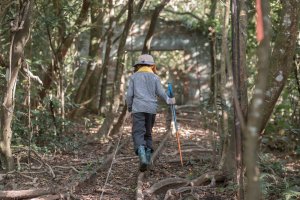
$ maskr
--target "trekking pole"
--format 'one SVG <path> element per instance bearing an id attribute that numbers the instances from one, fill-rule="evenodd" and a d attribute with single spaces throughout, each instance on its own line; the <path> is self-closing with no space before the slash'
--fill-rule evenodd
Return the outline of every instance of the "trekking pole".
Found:
<path id="1" fill-rule="evenodd" d="M 176 105 L 172 104 L 170 106 L 173 120 L 176 132 L 176 140 L 177 138 L 178 149 L 180 157 L 181 164 L 183 167 L 183 162 L 181 148 L 179 134 L 177 122 L 176 117 L 176 113 L 175 106 Z M 174 96 L 172 88 L 172 84 L 170 83 L 168 83 L 168 94 L 169 98 L 173 98 Z"/>

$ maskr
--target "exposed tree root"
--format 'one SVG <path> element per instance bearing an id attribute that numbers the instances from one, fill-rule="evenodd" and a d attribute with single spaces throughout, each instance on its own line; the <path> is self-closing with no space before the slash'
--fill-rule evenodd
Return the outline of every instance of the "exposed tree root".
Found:
<path id="1" fill-rule="evenodd" d="M 203 149 L 207 148 L 203 146 L 199 144 L 198 144 L 195 142 L 185 142 L 180 145 L 183 147 L 187 147 L 185 148 L 192 147 L 197 147 L 201 149 L 202 148 Z"/>
<path id="2" fill-rule="evenodd" d="M 210 188 L 211 188 L 215 187 L 216 181 L 223 181 L 225 178 L 225 176 L 223 172 L 219 171 L 212 171 L 214 172 L 209 172 L 204 174 L 188 183 L 183 187 L 180 187 L 176 189 L 169 189 L 166 193 L 164 199 L 165 200 L 176 200 L 181 198 L 182 194 L 183 193 L 187 192 L 194 193 L 194 191 L 204 190 L 206 191 Z M 156 189 L 157 188 L 160 188 L 157 186 L 162 185 L 159 181 L 159 183 L 153 185 L 151 188 L 157 185 Z M 205 186 L 199 186 L 202 185 L 209 182 L 210 182 L 210 184 Z M 162 180 L 166 182 L 167 182 L 168 179 Z"/>
<path id="3" fill-rule="evenodd" d="M 54 194 L 58 192 L 53 189 L 32 189 L 28 190 L 18 190 L 4 191 L 0 191 L 0 199 L 2 200 L 6 200 L 15 199 L 13 200 L 20 199 L 26 199 L 38 197 L 44 195 Z"/>
<path id="4" fill-rule="evenodd" d="M 37 161 L 43 163 L 43 165 L 44 165 L 49 169 L 49 173 L 51 174 L 54 179 L 56 176 L 51 166 L 43 160 L 41 156 L 35 151 L 32 149 L 30 149 L 31 152 L 33 152 L 35 156 L 40 160 Z M 20 149 L 27 151 L 29 151 L 29 149 L 26 147 L 17 147 Z M 36 158 L 35 160 L 37 160 Z"/>
<path id="5" fill-rule="evenodd" d="M 186 179 L 180 178 L 169 178 L 162 180 L 154 184 L 146 191 L 147 193 L 147 194 L 151 195 L 155 193 L 163 190 L 167 190 L 171 187 L 176 187 L 186 185 L 190 184 L 188 183 L 190 182 Z"/>
<path id="6" fill-rule="evenodd" d="M 105 194 L 113 194 L 113 191 L 111 191 L 104 189 L 100 188 L 96 188 L 95 191 L 95 192 L 102 193 L 103 192 Z"/>
<path id="7" fill-rule="evenodd" d="M 195 119 L 183 118 L 177 118 L 177 121 L 185 121 L 192 122 L 199 121 L 199 119 Z"/>
<path id="8" fill-rule="evenodd" d="M 85 185 L 87 183 L 91 183 L 95 181 L 97 177 L 97 173 L 108 168 L 113 160 L 115 151 L 106 156 L 103 162 L 99 165 L 95 164 L 96 165 L 94 169 L 83 177 L 78 175 L 72 182 L 63 188 L 57 189 L 36 189 L 30 190 L 8 191 L 0 191 L 0 200 L 13 199 L 24 199 L 45 200 L 68 199 L 72 198 L 73 199 L 80 199 L 75 197 L 72 193 L 78 189 L 81 185 Z M 53 178 L 56 177 L 51 166 L 42 160 L 41 156 L 38 155 L 38 153 L 32 150 L 34 154 L 49 170 Z M 69 166 L 66 167 L 62 166 L 54 166 L 53 168 L 57 168 L 70 169 L 78 173 L 79 171 L 75 167 Z M 129 139 L 125 139 L 117 148 L 116 153 L 128 143 Z M 33 178 L 19 173 L 19 175 L 23 176 L 27 178 L 32 179 Z M 112 148 L 109 148 L 110 152 Z M 22 149 L 29 150 L 24 148 Z"/>
<path id="9" fill-rule="evenodd" d="M 194 193 L 192 192 L 200 190 L 204 190 L 206 191 L 207 189 L 215 187 L 216 182 L 219 181 L 224 181 L 225 177 L 224 173 L 220 171 L 212 171 L 214 172 L 209 172 L 204 174 L 197 178 L 191 181 L 187 180 L 188 179 L 176 178 L 169 178 L 162 180 L 157 183 L 154 184 L 146 191 L 149 196 L 151 196 L 156 193 L 161 192 L 166 190 L 168 192 L 166 192 L 164 200 L 176 200 L 181 198 L 182 193 L 187 192 Z M 209 183 L 209 185 L 204 186 L 200 186 L 206 183 Z M 185 187 L 180 187 L 183 186 Z M 173 189 L 176 188 L 178 189 Z"/>
<path id="10" fill-rule="evenodd" d="M 79 173 L 79 172 L 75 167 L 71 166 L 53 166 L 53 168 L 57 168 L 66 169 L 71 169 L 77 173 Z"/>
<path id="11" fill-rule="evenodd" d="M 191 153 L 195 152 L 200 153 L 210 153 L 213 151 L 209 149 L 195 148 L 190 148 L 188 149 L 182 149 L 181 152 L 184 153 Z M 163 153 L 163 155 L 170 156 L 174 156 L 178 154 L 179 154 L 178 150 L 175 151 L 171 153 Z"/>
<path id="12" fill-rule="evenodd" d="M 189 108 L 199 108 L 199 105 L 191 104 L 187 104 L 185 105 L 176 105 L 176 110 L 180 111 L 178 110 L 183 109 L 184 109 L 185 112 L 194 113 L 198 113 L 196 114 L 200 113 L 197 111 L 193 111 L 186 109 Z"/>
<path id="13" fill-rule="evenodd" d="M 194 163 L 192 162 L 199 162 L 204 163 L 209 161 L 212 159 L 209 157 L 194 157 L 196 158 L 190 157 L 188 158 L 184 157 L 183 159 L 183 163 L 192 164 Z M 178 158 L 174 159 L 172 159 L 165 161 L 168 163 L 179 163 L 182 161 Z"/>
<path id="14" fill-rule="evenodd" d="M 164 200 L 175 200 L 180 199 L 181 194 L 185 192 L 188 192 L 193 193 L 195 191 L 199 191 L 199 190 L 203 191 L 207 191 L 210 187 L 211 186 L 199 186 L 197 187 L 189 186 L 187 187 L 182 187 L 175 189 L 169 189 L 166 193 L 165 198 L 164 196 Z"/>
<path id="15" fill-rule="evenodd" d="M 30 200 L 59 200 L 70 199 L 70 195 L 68 194 L 58 194 L 54 195 L 47 195 L 41 196 L 34 198 L 30 198 Z"/>
<path id="16" fill-rule="evenodd" d="M 127 157 L 120 157 L 116 159 L 117 162 L 127 160 L 131 160 L 138 159 L 138 156 L 131 156 Z"/>
<path id="17" fill-rule="evenodd" d="M 171 134 L 172 130 L 170 129 L 169 128 L 164 138 L 160 143 L 156 150 L 154 152 L 151 158 L 150 164 L 150 168 L 154 163 L 154 162 L 159 154 L 162 150 L 166 142 Z"/>
<path id="18" fill-rule="evenodd" d="M 167 178 L 153 185 L 146 191 L 147 195 L 151 196 L 154 194 L 164 190 L 165 190 L 171 191 L 175 189 L 169 189 L 172 187 L 187 186 L 191 184 L 189 180 L 180 178 Z M 154 153 L 151 159 L 151 168 L 154 164 L 155 160 L 161 152 L 165 144 L 172 132 L 170 128 L 167 132 L 166 136 L 164 138 L 161 142 L 159 146 Z M 140 173 L 138 177 L 136 199 L 141 200 L 145 199 L 144 198 L 143 190 L 142 189 L 143 181 L 145 174 L 146 173 Z M 213 151 L 202 148 L 198 148 L 200 147 L 196 144 L 191 144 L 193 145 L 185 145 L 188 146 L 192 146 L 187 149 L 181 150 L 188 153 L 194 152 L 202 152 L 207 153 Z M 180 187 L 176 193 L 181 193 L 181 191 L 186 191 L 193 187 Z M 194 180 L 194 184 L 198 184 L 202 181 L 202 177 L 200 180 L 196 179 Z M 174 155 L 176 155 L 180 152 L 177 151 L 173 153 L 170 154 Z M 215 176 L 210 176 L 210 178 L 212 179 L 208 179 L 206 180 L 208 181 L 215 178 L 212 178 Z M 191 160 L 187 160 L 187 162 L 189 161 Z M 168 193 L 172 194 L 171 192 Z M 179 198 L 174 198 L 177 199 Z"/>
<path id="19" fill-rule="evenodd" d="M 107 155 L 105 159 L 101 164 L 101 165 L 95 167 L 92 172 L 81 178 L 80 177 L 80 181 L 77 180 L 72 182 L 67 188 L 68 188 L 67 191 L 76 191 L 76 188 L 84 185 L 87 183 L 91 183 L 91 184 L 95 182 L 97 177 L 97 173 L 103 170 L 104 170 L 108 169 L 110 165 L 113 160 L 114 154 L 116 152 L 113 152 L 108 155 Z M 129 139 L 126 139 L 119 146 L 117 150 L 117 152 L 122 148 L 128 143 Z"/>
<path id="20" fill-rule="evenodd" d="M 155 161 L 159 154 L 162 150 L 167 140 L 171 134 L 172 130 L 170 129 L 168 129 L 166 134 L 164 138 L 160 143 L 156 150 L 154 152 L 151 158 L 149 169 L 151 169 L 153 166 Z M 144 198 L 143 189 L 142 191 L 143 181 L 145 174 L 144 172 L 141 172 L 138 177 L 137 182 L 137 186 L 136 199 L 139 200 L 143 200 Z"/>
<path id="21" fill-rule="evenodd" d="M 211 171 L 213 172 L 208 172 L 195 179 L 190 182 L 190 185 L 193 186 L 199 186 L 212 181 L 213 179 L 217 182 L 224 181 L 225 177 L 225 174 L 221 171 Z"/>
<path id="22" fill-rule="evenodd" d="M 115 135 L 120 132 L 122 127 L 125 122 L 126 119 L 127 105 L 126 103 L 123 107 L 121 112 L 116 123 L 113 126 L 109 134 L 110 135 Z"/>
<path id="23" fill-rule="evenodd" d="M 31 181 L 36 182 L 37 178 L 36 177 L 34 178 L 30 176 L 23 174 L 20 172 L 16 171 L 17 174 L 28 179 L 33 180 Z"/>
<path id="24" fill-rule="evenodd" d="M 142 189 L 143 181 L 145 173 L 143 172 L 139 174 L 137 181 L 137 185 L 136 196 L 136 200 L 143 200 L 144 198 L 143 190 Z"/>

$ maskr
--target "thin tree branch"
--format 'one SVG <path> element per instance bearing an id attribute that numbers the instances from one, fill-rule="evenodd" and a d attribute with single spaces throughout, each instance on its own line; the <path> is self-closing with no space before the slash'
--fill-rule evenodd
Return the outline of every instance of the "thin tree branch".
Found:
<path id="1" fill-rule="evenodd" d="M 163 9 L 167 12 L 169 12 L 176 15 L 188 15 L 200 22 L 203 22 L 203 19 L 202 19 L 196 15 L 190 12 L 177 12 L 173 10 L 169 9 Z"/>

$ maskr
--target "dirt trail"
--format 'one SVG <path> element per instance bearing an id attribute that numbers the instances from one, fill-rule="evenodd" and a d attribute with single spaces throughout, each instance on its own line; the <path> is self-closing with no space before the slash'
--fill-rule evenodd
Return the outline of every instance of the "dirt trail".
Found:
<path id="1" fill-rule="evenodd" d="M 34 188 L 52 188 L 44 194 L 43 199 L 59 199 L 58 194 L 62 195 L 67 199 L 98 200 L 102 196 L 102 200 L 129 200 L 178 199 L 182 198 L 191 199 L 232 199 L 232 195 L 224 190 L 223 185 L 215 184 L 211 187 L 213 182 L 209 181 L 192 188 L 186 184 L 207 172 L 213 171 L 216 167 L 213 163 L 212 142 L 212 132 L 202 128 L 205 126 L 200 124 L 206 119 L 200 119 L 200 111 L 193 109 L 186 112 L 180 110 L 177 117 L 178 121 L 182 152 L 184 165 L 181 166 L 175 134 L 170 134 L 150 169 L 142 174 L 138 171 L 139 165 L 138 157 L 134 154 L 131 133 L 131 123 L 125 121 L 121 136 L 119 135 L 106 141 L 88 142 L 97 130 L 96 126 L 86 131 L 86 135 L 74 136 L 74 140 L 78 140 L 78 145 L 64 151 L 41 155 L 32 151 L 31 168 L 26 163 L 27 158 L 26 149 L 21 148 L 13 155 L 19 158 L 18 162 L 21 170 L 12 172 L 6 175 L 0 176 L 0 185 L 2 190 L 20 191 L 21 190 L 28 191 Z M 157 114 L 155 126 L 153 130 L 153 144 L 155 149 L 157 149 L 166 136 L 167 132 L 165 122 L 167 117 L 163 114 Z M 111 167 L 111 161 L 117 146 L 119 147 Z M 138 184 L 138 177 L 142 178 Z M 80 128 L 76 128 L 79 133 Z"/>
<path id="2" fill-rule="evenodd" d="M 196 115 L 184 113 L 181 112 L 181 115 L 178 115 L 178 119 L 184 164 L 182 167 L 181 165 L 178 152 L 177 143 L 175 135 L 171 134 L 151 168 L 143 174 L 143 178 L 141 186 L 142 192 L 144 199 L 164 199 L 168 189 L 172 189 L 173 186 L 185 185 L 182 183 L 177 183 L 178 180 L 191 180 L 203 174 L 208 171 L 212 170 L 212 150 L 209 132 L 202 129 Z M 130 131 L 130 124 L 126 123 L 122 136 L 121 141 L 130 140 L 117 154 L 111 169 L 112 169 L 107 181 L 108 169 L 97 174 L 97 179 L 92 183 L 81 187 L 76 193 L 81 199 L 100 199 L 102 193 L 102 199 L 136 199 L 137 181 L 140 174 L 138 167 L 139 162 L 138 157 L 134 154 Z M 166 126 L 164 122 L 166 118 L 163 114 L 158 114 L 156 118 L 157 120 L 153 132 L 154 148 L 158 147 L 160 143 L 166 135 Z M 200 192 L 193 194 L 195 199 L 231 199 L 224 197 L 223 193 L 217 192 L 217 188 L 210 188 L 206 187 Z M 159 186 L 154 193 L 150 191 L 156 189 L 156 184 L 164 180 L 167 182 L 165 187 Z"/>

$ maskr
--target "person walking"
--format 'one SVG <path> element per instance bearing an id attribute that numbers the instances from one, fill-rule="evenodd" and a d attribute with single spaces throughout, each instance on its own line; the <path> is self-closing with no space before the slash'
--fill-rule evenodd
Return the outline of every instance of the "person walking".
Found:
<path id="1" fill-rule="evenodd" d="M 152 129 L 154 125 L 158 105 L 158 101 L 157 97 L 161 98 L 168 104 L 175 104 L 175 98 L 169 98 L 163 88 L 160 79 L 156 74 L 156 65 L 152 56 L 148 54 L 144 54 L 139 56 L 138 61 L 134 65 L 134 74 L 129 77 L 129 82 L 127 90 L 126 99 L 128 110 L 132 117 L 132 135 L 135 153 L 139 156 L 140 164 L 140 171 L 142 172 L 147 170 L 147 166 L 150 164 L 151 156 L 153 152 L 152 139 Z"/>

